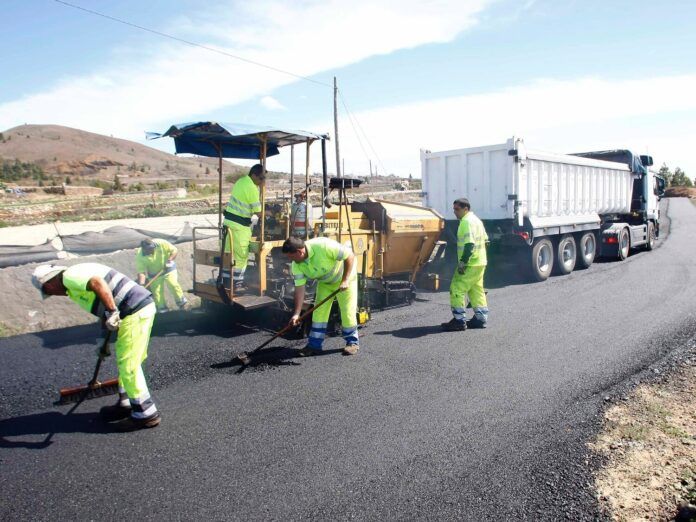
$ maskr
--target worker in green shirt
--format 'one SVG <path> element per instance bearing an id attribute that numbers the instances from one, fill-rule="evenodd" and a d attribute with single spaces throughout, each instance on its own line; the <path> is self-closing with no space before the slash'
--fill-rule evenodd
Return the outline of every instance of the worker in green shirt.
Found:
<path id="1" fill-rule="evenodd" d="M 342 352 L 347 355 L 356 355 L 359 350 L 359 340 L 357 322 L 357 301 L 358 293 L 354 254 L 349 247 L 344 246 L 334 240 L 324 237 L 316 238 L 305 241 L 296 237 L 291 237 L 282 244 L 282 251 L 292 262 L 291 268 L 295 286 L 293 314 L 288 324 L 298 325 L 305 295 L 305 286 L 308 279 L 318 280 L 314 302 L 318 303 L 337 290 L 341 290 L 337 295 L 312 312 L 312 323 L 307 346 L 299 351 L 301 356 L 311 356 L 321 352 L 327 329 L 331 309 L 334 299 L 338 301 L 341 316 L 342 332 L 346 345 Z"/>
<path id="2" fill-rule="evenodd" d="M 139 285 L 145 285 L 147 281 L 151 282 L 149 288 L 152 293 L 159 312 L 168 311 L 165 297 L 165 286 L 169 288 L 175 299 L 178 308 L 184 308 L 188 302 L 179 283 L 175 260 L 179 250 L 169 242 L 163 239 L 146 239 L 141 242 L 141 246 L 136 252 L 136 268 Z"/>
<path id="3" fill-rule="evenodd" d="M 116 431 L 131 431 L 159 426 L 161 416 L 150 395 L 141 366 L 146 358 L 150 335 L 157 308 L 149 291 L 115 269 L 96 263 L 79 263 L 70 267 L 54 265 L 39 265 L 32 274 L 32 282 L 44 298 L 48 296 L 67 296 L 83 309 L 101 319 L 103 327 L 118 334 L 115 348 L 118 371 L 119 399 L 115 405 L 101 408 L 100 413 L 106 422 L 120 421 L 115 425 Z"/>
<path id="4" fill-rule="evenodd" d="M 450 287 L 450 301 L 453 319 L 441 325 L 445 331 L 462 331 L 468 328 L 486 328 L 489 310 L 483 284 L 485 271 L 487 264 L 486 244 L 489 240 L 482 221 L 471 211 L 471 206 L 467 198 L 461 198 L 454 201 L 453 206 L 454 215 L 460 220 L 457 235 L 457 255 L 458 263 Z M 466 301 L 467 295 L 474 312 L 474 317 L 466 322 Z"/>
<path id="5" fill-rule="evenodd" d="M 234 266 L 232 275 L 235 291 L 242 291 L 246 290 L 244 283 L 244 275 L 248 262 L 250 241 L 252 233 L 252 217 L 256 215 L 256 220 L 260 219 L 261 215 L 260 188 L 265 182 L 266 172 L 261 164 L 257 164 L 250 168 L 249 174 L 241 177 L 233 186 L 228 203 L 223 213 L 224 217 L 223 223 L 231 236 L 233 248 Z M 224 251 L 229 253 L 229 241 L 224 246 Z"/>

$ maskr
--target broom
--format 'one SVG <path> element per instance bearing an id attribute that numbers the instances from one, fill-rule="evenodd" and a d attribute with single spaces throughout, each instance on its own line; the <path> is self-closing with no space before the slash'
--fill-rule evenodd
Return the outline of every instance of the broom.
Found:
<path id="1" fill-rule="evenodd" d="M 291 329 L 297 327 L 294 325 L 287 325 L 287 326 L 275 334 L 265 342 L 250 352 L 243 352 L 237 355 L 235 359 L 239 360 L 243 366 L 249 365 L 251 361 L 251 356 Z M 300 323 L 307 317 L 317 308 L 321 306 L 339 293 L 342 289 L 337 289 L 321 301 L 311 307 L 297 319 Z"/>
<path id="2" fill-rule="evenodd" d="M 62 405 L 76 402 L 79 403 L 85 400 L 106 396 L 118 393 L 118 378 L 114 378 L 101 382 L 97 380 L 101 365 L 104 359 L 111 354 L 108 346 L 113 332 L 108 331 L 100 351 L 92 379 L 85 385 L 80 386 L 63 388 L 59 390 L 59 399 L 56 404 Z M 147 288 L 163 273 L 164 269 L 162 269 L 143 287 Z"/>
<path id="3" fill-rule="evenodd" d="M 108 331 L 100 351 L 92 379 L 86 385 L 73 387 L 63 388 L 59 390 L 60 397 L 56 404 L 62 405 L 100 397 L 106 396 L 118 393 L 118 379 L 114 378 L 101 382 L 97 380 L 101 365 L 103 361 L 110 353 L 108 345 L 112 332 Z"/>

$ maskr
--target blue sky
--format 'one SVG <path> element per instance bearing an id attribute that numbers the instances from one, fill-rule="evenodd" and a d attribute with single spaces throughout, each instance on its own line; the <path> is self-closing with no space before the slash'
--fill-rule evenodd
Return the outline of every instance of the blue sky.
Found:
<path id="1" fill-rule="evenodd" d="M 653 154 L 657 162 L 684 168 L 692 176 L 696 175 L 696 162 L 690 153 L 696 136 L 693 120 L 696 115 L 696 3 L 685 1 L 589 1 L 507 0 L 361 1 L 301 0 L 291 3 L 269 0 L 255 2 L 167 0 L 134 1 L 71 0 L 74 4 L 304 76 L 328 85 L 336 75 L 345 102 L 367 138 L 355 131 L 342 106 L 339 124 L 342 154 L 348 173 L 366 174 L 369 159 L 383 172 L 419 176 L 419 148 L 439 150 L 503 142 L 513 135 L 524 137 L 528 147 L 560 152 L 620 147 Z M 200 119 L 263 124 L 332 133 L 332 88 L 191 47 L 48 0 L 3 0 L 0 107 L 0 130 L 26 123 L 56 123 L 143 142 L 145 130 L 162 130 L 172 123 Z M 172 144 L 163 140 L 147 143 L 171 152 Z M 288 169 L 286 156 L 270 167 Z"/>

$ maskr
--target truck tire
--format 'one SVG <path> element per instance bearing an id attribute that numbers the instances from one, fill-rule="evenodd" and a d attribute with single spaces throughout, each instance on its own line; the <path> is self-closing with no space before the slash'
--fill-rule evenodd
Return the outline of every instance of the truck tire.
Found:
<path id="1" fill-rule="evenodd" d="M 624 260 L 628 257 L 630 248 L 630 234 L 628 228 L 623 228 L 618 235 L 618 260 Z"/>
<path id="2" fill-rule="evenodd" d="M 549 239 L 544 238 L 537 241 L 531 249 L 531 274 L 534 280 L 541 282 L 546 280 L 550 276 L 553 269 L 554 260 L 553 249 L 553 245 Z"/>
<path id="3" fill-rule="evenodd" d="M 654 249 L 656 233 L 655 226 L 653 222 L 649 222 L 647 228 L 647 234 L 646 251 L 650 251 Z"/>
<path id="4" fill-rule="evenodd" d="M 597 243 L 595 234 L 591 232 L 587 232 L 581 236 L 578 242 L 578 248 L 576 268 L 581 269 L 585 269 L 592 265 L 596 255 L 597 249 Z"/>
<path id="5" fill-rule="evenodd" d="M 560 275 L 567 275 L 571 273 L 575 267 L 577 255 L 577 249 L 575 240 L 572 235 L 564 235 L 559 239 L 556 249 L 556 255 L 555 264 L 556 272 Z"/>

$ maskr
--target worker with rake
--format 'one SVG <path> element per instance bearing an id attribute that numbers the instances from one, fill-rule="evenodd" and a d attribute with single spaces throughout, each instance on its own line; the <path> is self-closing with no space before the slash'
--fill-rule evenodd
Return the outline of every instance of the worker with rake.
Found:
<path id="1" fill-rule="evenodd" d="M 149 281 L 149 288 L 152 293 L 158 312 L 168 311 L 165 296 L 165 285 L 174 296 L 178 308 L 183 309 L 188 302 L 178 281 L 178 275 L 175 260 L 179 249 L 164 239 L 146 239 L 141 242 L 140 248 L 136 250 L 136 268 L 139 285 L 144 285 Z"/>
<path id="2" fill-rule="evenodd" d="M 226 234 L 230 234 L 234 259 L 233 277 L 234 290 L 238 292 L 247 290 L 244 284 L 244 274 L 248 263 L 249 251 L 249 246 L 252 234 L 252 217 L 256 215 L 258 220 L 261 215 L 260 188 L 265 182 L 266 173 L 264 167 L 259 163 L 250 168 L 249 174 L 241 177 L 234 184 L 226 207 L 223 213 L 225 219 L 223 223 L 227 233 L 222 236 L 226 239 Z M 229 243 L 225 240 L 224 252 L 229 252 Z"/>
<path id="3" fill-rule="evenodd" d="M 484 287 L 484 275 L 487 263 L 486 246 L 488 239 L 483 223 L 471 210 L 470 202 L 465 197 L 453 201 L 453 212 L 460 221 L 457 234 L 457 255 L 458 263 L 450 287 L 450 301 L 453 318 L 448 322 L 440 324 L 444 331 L 463 331 L 469 328 L 485 328 L 489 312 Z M 468 296 L 475 316 L 467 322 L 466 317 L 466 300 Z"/>
<path id="4" fill-rule="evenodd" d="M 318 280 L 315 301 L 319 303 L 334 294 L 339 306 L 341 317 L 342 333 L 346 343 L 343 353 L 347 355 L 354 355 L 358 353 L 359 345 L 357 322 L 357 300 L 358 296 L 357 277 L 355 267 L 355 256 L 349 248 L 331 239 L 323 237 L 311 239 L 307 241 L 292 236 L 283 243 L 282 251 L 292 262 L 291 269 L 295 284 L 294 311 L 289 324 L 298 325 L 304 299 L 307 279 Z M 323 342 L 325 338 L 331 309 L 333 297 L 314 310 L 312 317 L 312 323 L 307 346 L 299 351 L 300 356 L 311 356 L 321 353 Z"/>
<path id="5" fill-rule="evenodd" d="M 149 291 L 115 269 L 96 263 L 80 263 L 69 267 L 54 265 L 40 265 L 33 271 L 32 282 L 45 298 L 49 296 L 67 296 L 83 309 L 102 319 L 102 326 L 111 332 L 119 332 L 115 347 L 118 371 L 118 385 L 119 399 L 116 405 L 103 407 L 99 412 L 107 422 L 119 421 L 115 426 L 116 431 L 131 431 L 158 426 L 160 422 L 160 413 L 150 395 L 141 366 L 146 357 L 151 330 L 156 313 L 156 307 Z"/>

